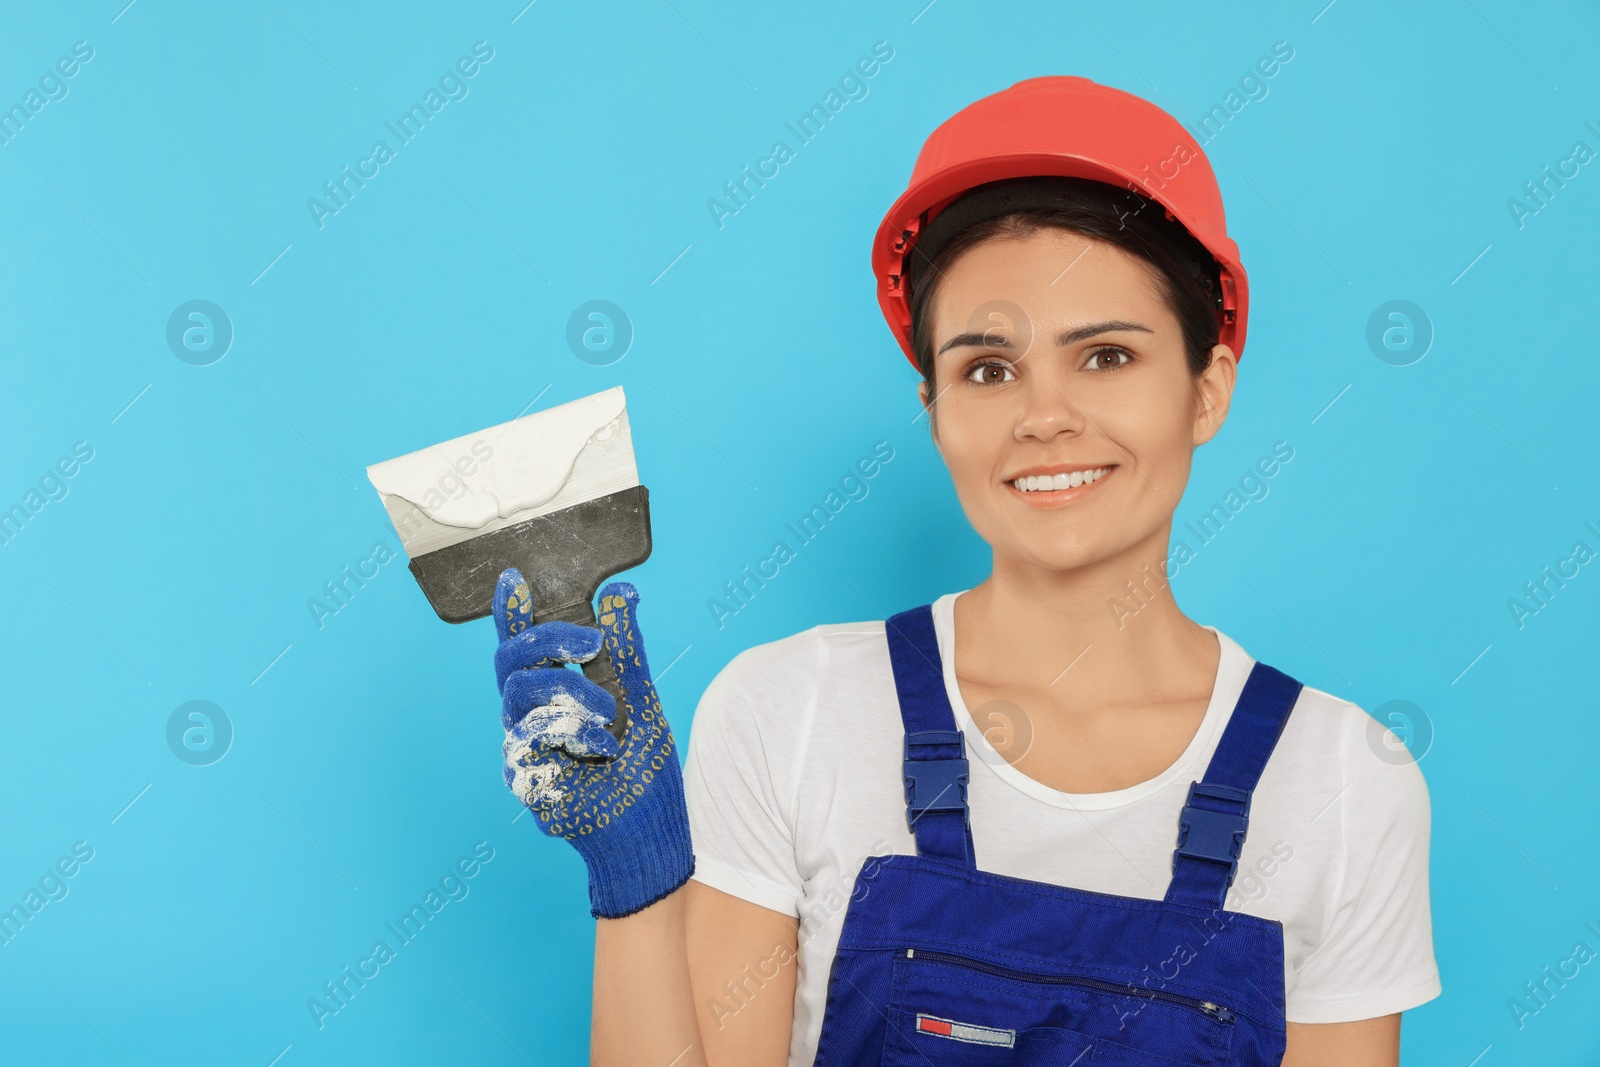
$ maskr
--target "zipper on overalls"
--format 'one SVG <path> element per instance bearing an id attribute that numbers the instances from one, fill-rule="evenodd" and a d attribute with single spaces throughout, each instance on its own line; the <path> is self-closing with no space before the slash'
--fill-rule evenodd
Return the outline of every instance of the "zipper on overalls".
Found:
<path id="1" fill-rule="evenodd" d="M 1031 982 L 1078 986 L 1123 995 L 1146 998 L 1183 1006 L 1200 1012 L 1220 1023 L 1232 1023 L 1236 1019 L 1234 1013 L 1226 1007 L 1216 1003 L 1162 990 L 1144 989 L 1130 984 L 1118 983 L 1082 975 L 1053 975 L 1022 971 L 946 952 L 905 948 L 901 953 L 904 959 L 949 963 L 1002 977 Z"/>

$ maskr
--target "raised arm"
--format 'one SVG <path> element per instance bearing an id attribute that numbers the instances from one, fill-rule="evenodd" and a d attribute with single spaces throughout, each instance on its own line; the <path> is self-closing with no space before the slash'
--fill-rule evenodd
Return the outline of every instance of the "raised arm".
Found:
<path id="1" fill-rule="evenodd" d="M 1398 1067 L 1399 1057 L 1401 1014 L 1394 1013 L 1386 1016 L 1352 1022 L 1325 1024 L 1289 1023 L 1286 1051 L 1280 1067 Z"/>
<path id="2" fill-rule="evenodd" d="M 635 617 L 638 592 L 629 582 L 614 582 L 601 589 L 597 629 L 554 620 L 535 624 L 529 585 L 514 568 L 501 574 L 492 605 L 499 638 L 494 665 L 501 694 L 506 782 L 533 814 L 543 833 L 568 840 L 583 858 L 588 871 L 591 912 L 597 919 L 591 1062 L 601 1064 L 694 1067 L 705 1064 L 691 999 L 685 932 L 685 887 L 695 865 L 677 749 L 657 698 Z M 603 651 L 611 660 L 629 706 L 629 727 L 620 745 L 606 729 L 617 709 L 612 695 L 566 664 L 586 662 Z"/>
<path id="3" fill-rule="evenodd" d="M 710 1067 L 783 1067 L 788 1057 L 795 1000 L 799 921 L 794 917 L 765 908 L 692 880 L 686 887 L 686 926 L 689 970 L 694 1004 Z"/>
<path id="4" fill-rule="evenodd" d="M 655 691 L 635 616 L 638 594 L 630 583 L 614 582 L 601 591 L 597 629 L 555 621 L 534 625 L 528 584 L 511 568 L 499 578 L 493 610 L 500 642 L 494 660 L 503 703 L 505 778 L 534 815 L 543 833 L 569 840 L 586 862 L 596 932 L 590 1062 L 605 1067 L 782 1067 L 787 1058 L 795 988 L 798 920 L 689 880 L 694 864 L 678 750 Z M 620 747 L 605 727 L 616 712 L 612 696 L 566 664 L 587 662 L 605 649 L 629 704 L 630 726 Z"/>
<path id="5" fill-rule="evenodd" d="M 604 1067 L 645 1064 L 663 1067 L 783 1067 L 787 1059 L 794 999 L 797 920 L 692 881 L 634 915 L 597 921 L 590 1063 Z"/>
<path id="6" fill-rule="evenodd" d="M 690 883 L 640 912 L 617 919 L 599 918 L 596 926 L 590 1063 L 599 1067 L 619 1067 L 646 1064 L 662 1067 L 702 1067 L 718 1062 L 707 1057 L 698 1031 L 692 1000 L 685 931 L 686 899 L 695 883 Z"/>

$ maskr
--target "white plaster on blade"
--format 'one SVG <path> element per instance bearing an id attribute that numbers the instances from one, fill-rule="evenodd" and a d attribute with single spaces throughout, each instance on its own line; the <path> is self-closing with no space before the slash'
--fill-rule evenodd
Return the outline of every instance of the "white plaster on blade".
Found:
<path id="1" fill-rule="evenodd" d="M 553 500 L 566 487 L 581 454 L 592 443 L 608 443 L 625 424 L 625 398 L 620 386 L 369 467 L 368 478 L 381 493 L 406 500 L 435 523 L 474 530 Z M 471 475 L 463 475 L 461 465 L 469 455 Z"/>

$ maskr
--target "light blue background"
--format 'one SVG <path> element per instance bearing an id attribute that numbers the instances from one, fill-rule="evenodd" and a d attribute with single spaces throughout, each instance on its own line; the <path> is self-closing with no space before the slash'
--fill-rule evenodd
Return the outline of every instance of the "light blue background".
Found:
<path id="1" fill-rule="evenodd" d="M 6 1062 L 81 1064 L 585 1063 L 592 932 L 577 855 L 539 834 L 501 783 L 490 623 L 440 623 L 397 558 L 319 629 L 306 602 L 381 542 L 399 548 L 363 466 L 615 384 L 625 385 L 643 482 L 652 490 L 655 555 L 631 574 L 667 712 L 683 740 L 706 682 L 739 650 L 819 623 L 877 618 L 982 580 L 988 562 L 916 417 L 915 379 L 878 315 L 868 263 L 870 238 L 932 127 L 963 105 L 1027 76 L 1074 72 L 1136 92 L 1193 122 L 1281 39 L 1295 56 L 1207 146 L 1253 286 L 1250 337 L 1229 425 L 1200 455 L 1179 521 L 1211 507 L 1280 439 L 1296 456 L 1176 580 L 1179 603 L 1265 660 L 1368 709 L 1409 699 L 1431 722 L 1433 928 L 1445 994 L 1404 1019 L 1407 1064 L 1592 1064 L 1600 1054 L 1600 964 L 1589 964 L 1519 1030 L 1507 1003 L 1600 925 L 1595 644 L 1600 567 L 1590 564 L 1519 630 L 1506 602 L 1600 523 L 1593 311 L 1600 169 L 1591 163 L 1520 229 L 1506 202 L 1600 123 L 1595 11 L 1573 2 L 1526 11 L 1502 0 L 1207 5 L 830 3 L 785 9 L 697 0 L 580 5 L 548 0 L 416 5 L 96 0 L 86 4 L 5 4 L 0 104 L 14 103 L 82 39 L 95 56 L 0 153 L 0 318 L 5 324 L 0 508 L 15 504 L 79 440 L 95 455 L 1 552 L 4 745 L 0 745 L 0 906 L 16 902 L 79 840 L 95 855 L 0 953 L 0 1029 Z M 470 887 L 319 1031 L 306 1004 L 480 840 L 495 850 Z M 305 204 L 481 39 L 494 59 L 320 231 Z M 750 604 L 719 629 L 707 604 L 882 439 L 896 457 Z M 706 205 L 880 40 L 894 59 L 722 229 Z M 602 297 L 626 308 L 637 337 L 622 361 L 599 368 L 576 359 L 563 338 L 573 308 Z M 1425 359 L 1396 368 L 1367 348 L 1368 315 L 1392 298 L 1421 304 L 1437 334 Z M 192 298 L 223 306 L 236 336 L 220 363 L 192 367 L 166 347 L 167 317 Z M 167 748 L 167 717 L 193 698 L 222 706 L 237 735 L 219 763 L 190 767 Z"/>

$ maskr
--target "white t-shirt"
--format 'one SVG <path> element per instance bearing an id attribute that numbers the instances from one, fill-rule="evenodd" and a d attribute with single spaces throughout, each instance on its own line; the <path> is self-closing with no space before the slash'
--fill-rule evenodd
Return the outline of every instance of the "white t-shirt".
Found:
<path id="1" fill-rule="evenodd" d="M 903 733 L 883 622 L 823 625 L 739 653 L 712 681 L 696 708 L 684 777 L 699 882 L 801 921 L 790 1066 L 811 1064 L 821 1028 L 830 967 L 856 876 L 869 856 L 917 851 L 906 823 L 901 762 Z M 1306 686 L 1252 795 L 1249 831 L 1225 908 L 1280 921 L 1284 925 L 1286 1014 L 1290 1022 L 1329 1023 L 1377 1017 L 1418 1006 L 1442 992 L 1433 952 L 1428 882 L 1430 800 L 1422 773 L 1396 737 L 1354 704 Z M 1204 722 L 1181 757 L 1157 777 L 1111 793 L 1073 794 L 1054 790 L 1017 771 L 991 746 L 963 703 L 954 670 L 953 605 L 957 592 L 935 600 L 933 611 L 947 694 L 968 747 L 970 815 L 978 868 L 1005 875 L 1124 896 L 1161 900 L 1169 884 L 1179 816 L 1191 781 L 1202 777 L 1255 660 L 1215 626 L 1222 655 Z M 781 956 L 729 977 L 718 1018 L 735 1012 L 782 960 Z"/>

